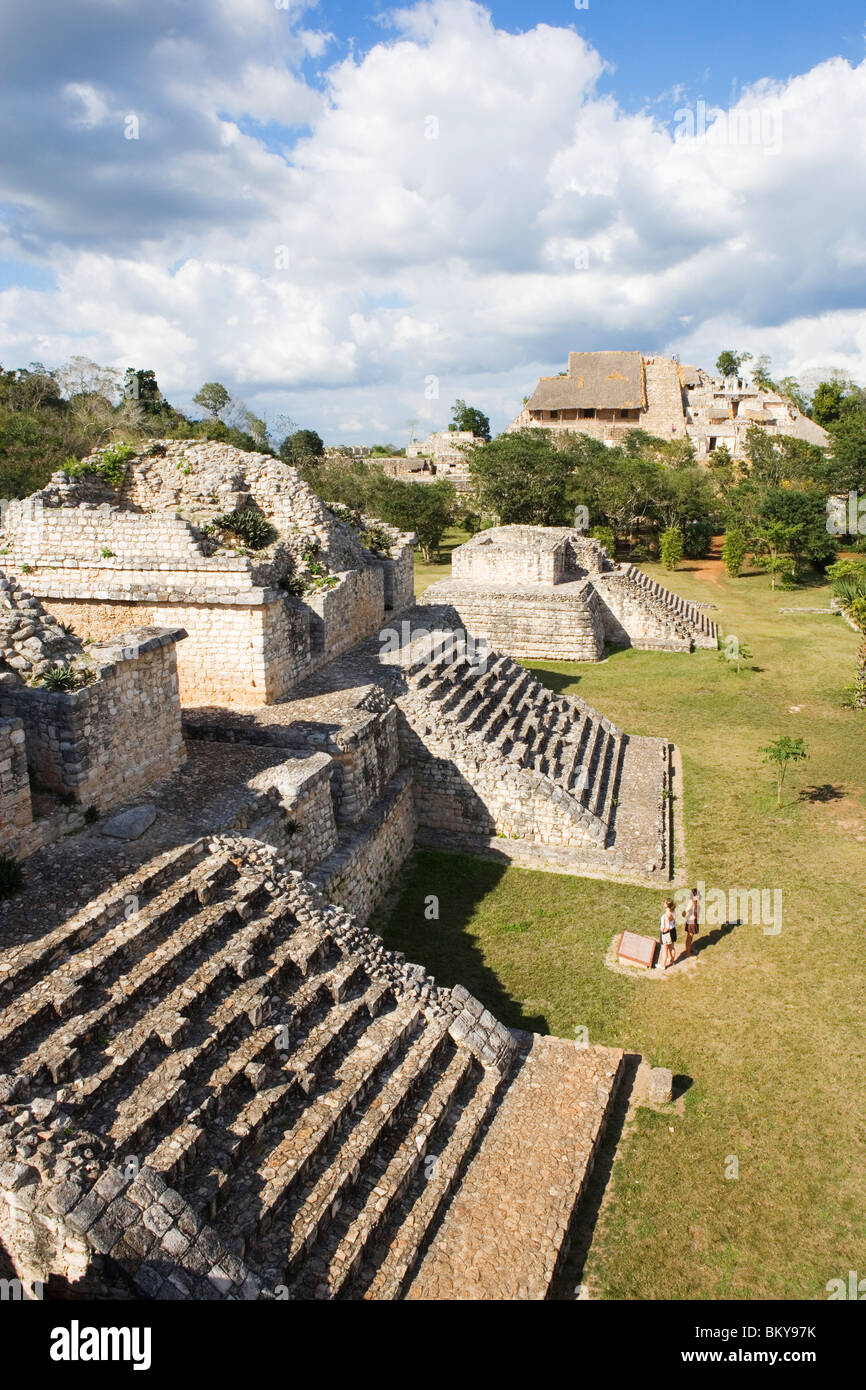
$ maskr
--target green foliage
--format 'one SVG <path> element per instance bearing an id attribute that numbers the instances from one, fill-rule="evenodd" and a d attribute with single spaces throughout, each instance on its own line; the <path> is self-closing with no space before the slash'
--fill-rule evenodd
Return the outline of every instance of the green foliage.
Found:
<path id="1" fill-rule="evenodd" d="M 95 458 L 78 460 L 70 457 L 62 465 L 64 471 L 69 478 L 74 480 L 90 476 L 95 476 L 114 488 L 120 488 L 125 480 L 127 463 L 137 450 L 132 444 L 120 443 L 102 450 Z"/>
<path id="2" fill-rule="evenodd" d="M 743 363 L 751 359 L 751 354 L 747 352 L 736 352 L 729 350 L 724 350 L 719 355 L 716 362 L 716 369 L 721 377 L 736 377 L 740 375 L 740 369 Z"/>
<path id="3" fill-rule="evenodd" d="M 362 544 L 369 550 L 378 555 L 389 555 L 393 543 L 392 538 L 383 527 L 374 524 L 361 531 L 360 538 Z"/>
<path id="4" fill-rule="evenodd" d="M 805 760 L 809 755 L 803 738 L 792 738 L 788 736 L 779 736 L 769 744 L 758 749 L 764 762 L 774 768 L 777 782 L 777 805 L 781 806 L 782 789 L 790 764 Z"/>
<path id="5" fill-rule="evenodd" d="M 87 667 L 75 667 L 69 663 L 63 663 L 54 666 L 40 675 L 34 678 L 31 684 L 52 692 L 73 692 L 81 689 L 95 681 L 96 677 L 95 671 Z"/>
<path id="6" fill-rule="evenodd" d="M 595 526 L 590 533 L 592 538 L 598 541 L 607 551 L 612 559 L 615 555 L 615 538 L 613 530 L 607 526 Z"/>
<path id="7" fill-rule="evenodd" d="M 0 853 L 0 900 L 7 898 L 19 892 L 24 885 L 24 875 L 22 867 L 15 858 L 4 853 Z"/>
<path id="8" fill-rule="evenodd" d="M 687 559 L 700 559 L 708 555 L 715 528 L 706 520 L 695 520 L 687 524 L 683 530 L 683 556 Z"/>
<path id="9" fill-rule="evenodd" d="M 740 575 L 748 550 L 747 540 L 741 529 L 733 528 L 726 533 L 722 548 L 722 556 L 727 574 L 732 577 L 736 577 Z"/>
<path id="10" fill-rule="evenodd" d="M 216 517 L 211 524 L 212 529 L 221 530 L 239 538 L 252 550 L 259 550 L 270 544 L 276 537 L 276 530 L 262 513 L 250 508 L 236 510 Z"/>
<path id="11" fill-rule="evenodd" d="M 193 398 L 195 404 L 199 405 L 213 420 L 218 420 L 229 404 L 230 400 L 230 393 L 224 385 L 218 382 L 205 382 Z"/>
<path id="12" fill-rule="evenodd" d="M 683 535 L 679 528 L 672 527 L 665 530 L 661 535 L 659 545 L 661 562 L 666 569 L 675 570 L 682 559 L 683 553 Z"/>
<path id="13" fill-rule="evenodd" d="M 846 385 L 842 379 L 836 378 L 823 382 L 816 387 L 812 397 L 811 410 L 812 419 L 821 426 L 828 429 L 840 419 L 842 414 L 842 404 L 846 394 Z"/>
<path id="14" fill-rule="evenodd" d="M 324 443 L 316 431 L 307 429 L 296 431 L 285 438 L 280 445 L 279 456 L 283 461 L 295 467 L 308 467 L 315 465 L 315 461 L 324 456 Z"/>
<path id="15" fill-rule="evenodd" d="M 468 406 L 464 400 L 458 399 L 451 409 L 452 422 L 449 428 L 456 431 L 467 431 L 486 442 L 490 440 L 490 425 L 489 418 L 477 408 Z"/>
<path id="16" fill-rule="evenodd" d="M 370 480 L 367 511 L 402 531 L 415 533 L 425 559 L 429 560 L 438 553 L 443 535 L 454 520 L 456 492 L 452 483 L 445 479 L 438 479 L 430 483 L 410 482 L 389 477 L 378 468 Z"/>
<path id="17" fill-rule="evenodd" d="M 573 468 L 573 459 L 567 450 L 558 448 L 547 430 L 532 428 L 504 434 L 474 450 L 469 461 L 473 485 L 482 510 L 498 517 L 502 524 L 522 523 L 544 525 L 567 524 L 571 513 L 567 503 L 567 483 Z"/>

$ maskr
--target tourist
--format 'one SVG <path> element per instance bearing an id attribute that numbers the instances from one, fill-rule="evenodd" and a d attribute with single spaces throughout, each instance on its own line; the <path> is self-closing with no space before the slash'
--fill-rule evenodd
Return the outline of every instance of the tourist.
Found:
<path id="1" fill-rule="evenodd" d="M 686 942 L 683 955 L 685 959 L 691 955 L 694 937 L 698 933 L 699 925 L 700 896 L 697 888 L 692 888 L 691 893 L 691 898 L 686 908 L 683 909 L 683 916 L 685 920 L 686 934 Z"/>
<path id="2" fill-rule="evenodd" d="M 659 967 L 665 969 L 674 961 L 675 944 L 677 939 L 673 899 L 667 898 L 665 902 L 665 907 L 660 920 L 660 939 L 662 951 Z"/>

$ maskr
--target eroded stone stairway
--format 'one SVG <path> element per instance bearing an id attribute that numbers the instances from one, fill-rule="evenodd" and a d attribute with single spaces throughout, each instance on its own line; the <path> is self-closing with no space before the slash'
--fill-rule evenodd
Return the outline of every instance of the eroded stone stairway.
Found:
<path id="1" fill-rule="evenodd" d="M 553 694 L 511 657 L 496 655 L 488 666 L 448 647 L 431 658 L 422 653 L 406 668 L 410 692 L 418 698 L 400 701 L 403 708 L 428 706 L 440 727 L 427 733 L 451 731 L 472 749 L 499 763 L 504 758 L 512 769 L 522 769 L 550 783 L 551 796 L 558 790 L 560 811 L 570 814 L 586 835 L 604 844 L 609 828 L 624 746 L 623 737 L 610 721 L 576 697 L 568 699 Z"/>
<path id="2" fill-rule="evenodd" d="M 45 937 L 8 950 L 2 957 L 0 1047 L 0 1236 L 19 1268 L 113 1297 L 397 1298 L 405 1294 L 450 1211 L 467 1171 L 473 1172 L 473 1222 L 484 1202 L 485 1135 L 523 1069 L 521 1046 L 464 989 L 442 989 L 290 871 L 270 847 L 249 839 L 221 838 L 168 852 Z M 524 1233 L 513 1254 L 531 1297 L 545 1295 L 616 1082 L 619 1053 L 594 1049 L 569 1055 L 534 1096 L 539 1126 L 562 1085 L 576 1097 L 563 1133 L 580 1132 L 579 1161 L 561 1170 L 554 1220 Z M 592 1056 L 592 1074 L 583 1084 L 579 1069 Z"/>

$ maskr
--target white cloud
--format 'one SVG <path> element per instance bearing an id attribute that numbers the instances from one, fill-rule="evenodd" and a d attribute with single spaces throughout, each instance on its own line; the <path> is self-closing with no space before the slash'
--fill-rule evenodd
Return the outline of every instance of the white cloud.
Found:
<path id="1" fill-rule="evenodd" d="M 153 366 L 168 396 L 186 404 L 202 380 L 222 377 L 261 408 L 284 409 L 327 433 L 401 432 L 409 415 L 442 426 L 456 395 L 477 401 L 501 428 L 541 371 L 559 370 L 570 348 L 612 346 L 678 351 L 709 366 L 725 346 L 770 352 L 780 372 L 836 364 L 866 379 L 866 179 L 866 68 L 835 59 L 791 80 L 740 91 L 731 112 L 686 136 L 645 113 L 629 115 L 595 89 L 605 61 L 571 29 L 542 25 L 515 35 L 496 28 L 487 10 L 469 0 L 435 0 L 390 15 L 381 44 L 328 68 L 324 90 L 304 82 L 299 63 L 326 51 L 331 35 L 298 26 L 303 10 L 280 11 L 267 0 L 222 1 L 208 17 L 212 28 L 166 29 L 117 62 L 112 88 L 96 79 L 66 85 L 63 110 L 80 124 L 64 147 L 62 171 L 46 157 L 12 170 L 5 239 L 25 257 L 50 256 L 57 288 L 0 295 L 0 361 L 53 360 L 82 349 L 112 364 Z M 142 140 L 124 144 L 111 112 L 142 110 Z M 441 379 L 439 401 L 424 395 L 431 374 Z"/>

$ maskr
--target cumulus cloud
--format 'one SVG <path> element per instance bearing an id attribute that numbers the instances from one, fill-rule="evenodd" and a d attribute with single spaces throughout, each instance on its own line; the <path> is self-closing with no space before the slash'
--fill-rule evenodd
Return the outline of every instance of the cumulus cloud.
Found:
<path id="1" fill-rule="evenodd" d="M 441 426 L 456 395 L 478 402 L 501 428 L 542 371 L 560 370 L 569 349 L 624 346 L 676 352 L 710 366 L 723 345 L 770 352 L 781 372 L 835 364 L 866 378 L 866 180 L 866 68 L 835 59 L 789 80 L 742 90 L 728 112 L 681 108 L 667 127 L 651 112 L 629 114 L 596 88 L 606 62 L 571 28 L 539 24 L 520 34 L 497 28 L 486 8 L 469 0 L 429 0 L 387 15 L 382 40 L 362 55 L 334 59 L 318 78 L 308 66 L 334 49 L 312 6 L 280 10 L 268 0 L 222 0 L 206 7 L 156 0 L 145 8 L 123 0 L 83 0 L 74 8 L 47 0 L 38 21 L 22 10 L 21 34 L 5 49 L 6 81 L 0 114 L 22 132 L 2 175 L 2 245 L 7 256 L 52 267 L 55 288 L 0 293 L 0 352 L 4 361 L 55 360 L 83 348 L 110 364 L 153 366 L 169 397 L 186 404 L 203 379 L 223 378 L 261 411 L 287 409 L 333 438 L 403 432 L 408 418 Z M 30 61 L 37 30 L 44 61 Z"/>

